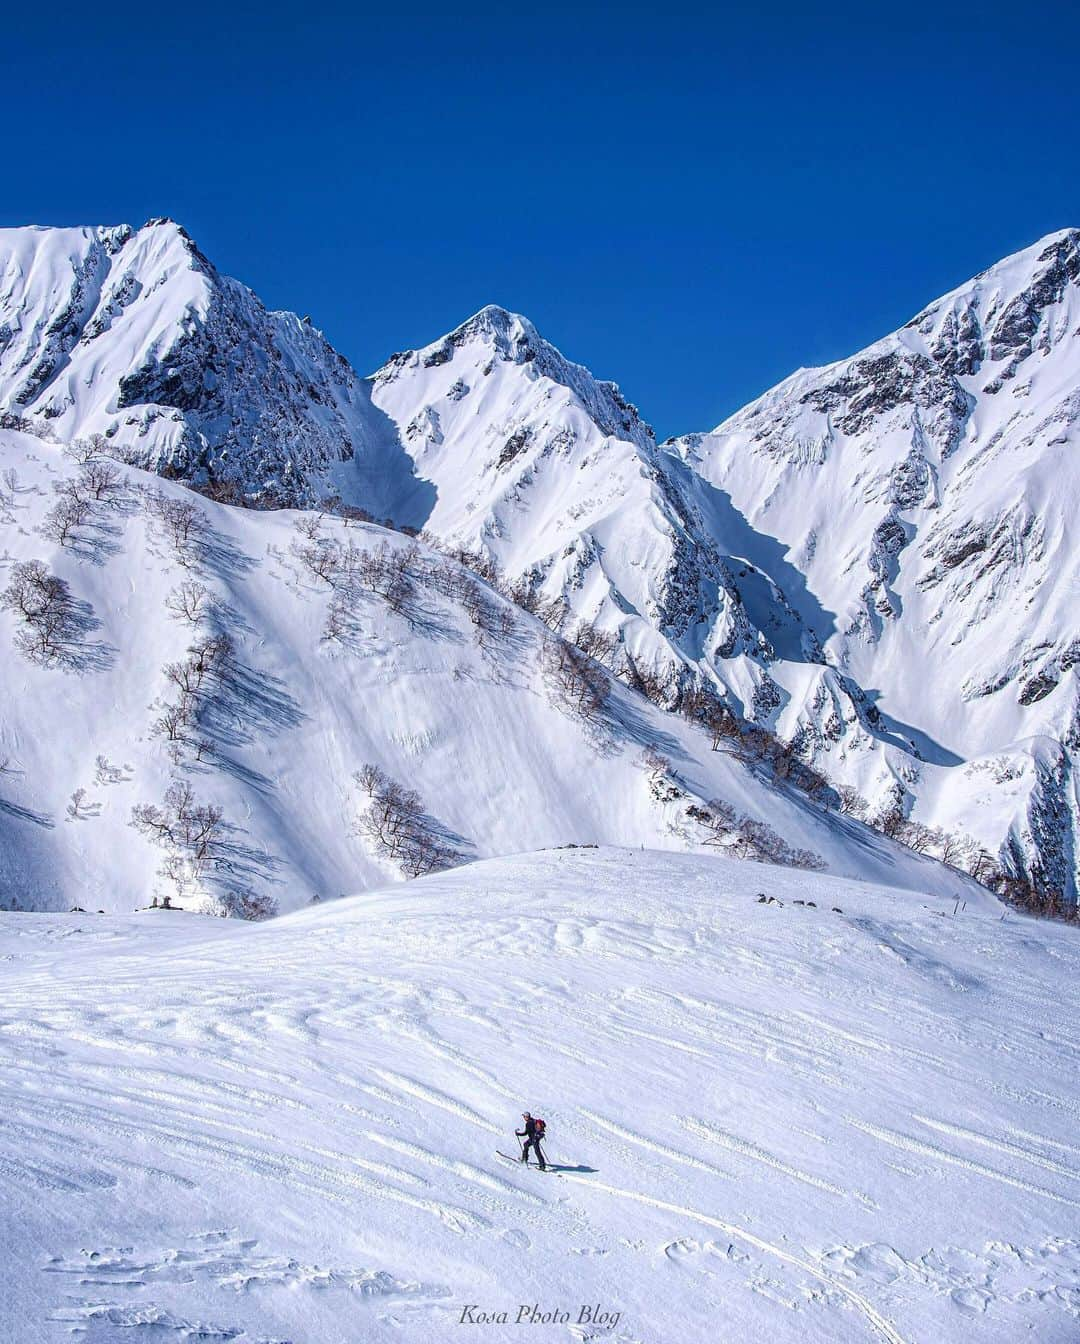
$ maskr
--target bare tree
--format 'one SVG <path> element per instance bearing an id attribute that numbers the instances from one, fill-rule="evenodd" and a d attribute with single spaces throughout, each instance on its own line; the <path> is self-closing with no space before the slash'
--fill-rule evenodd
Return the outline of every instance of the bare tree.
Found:
<path id="1" fill-rule="evenodd" d="M 160 843 L 169 843 L 174 840 L 168 817 L 164 809 L 154 804 L 138 804 L 132 807 L 131 825 L 141 833 Z"/>
<path id="2" fill-rule="evenodd" d="M 195 626 L 208 614 L 211 599 L 209 591 L 204 585 L 193 580 L 186 580 L 168 594 L 165 600 L 165 605 L 171 616 Z"/>
<path id="3" fill-rule="evenodd" d="M 426 812 L 419 794 L 395 781 L 376 765 L 368 764 L 355 773 L 354 779 L 369 801 L 357 817 L 356 832 L 373 844 L 378 853 L 399 863 L 407 876 L 413 877 L 448 868 L 461 861 L 461 855 L 445 838 L 434 821 Z"/>
<path id="4" fill-rule="evenodd" d="M 611 685 L 607 675 L 600 665 L 572 645 L 558 638 L 545 641 L 543 656 L 543 666 L 548 679 L 575 714 L 587 721 L 594 721 L 602 715 L 611 694 Z"/>
<path id="5" fill-rule="evenodd" d="M 711 708 L 704 723 L 710 735 L 710 744 L 713 751 L 719 751 L 727 742 L 738 742 L 740 738 L 740 731 L 738 719 L 725 705 L 717 704 Z"/>
<path id="6" fill-rule="evenodd" d="M 718 848 L 727 856 L 742 859 L 810 870 L 821 870 L 826 866 L 823 859 L 811 850 L 790 845 L 769 823 L 738 814 L 732 805 L 721 799 L 712 799 L 707 809 L 693 808 L 688 810 L 693 817 L 704 824 L 710 833 L 703 843 Z"/>
<path id="7" fill-rule="evenodd" d="M 196 640 L 189 648 L 189 661 L 195 671 L 200 677 L 208 675 L 223 676 L 231 665 L 235 651 L 235 644 L 231 635 L 223 631 L 219 631 Z"/>
<path id="8" fill-rule="evenodd" d="M 735 808 L 726 800 L 715 798 L 709 801 L 708 805 L 714 816 L 714 824 L 729 829 L 733 828 L 737 821 L 737 814 Z"/>
<path id="9" fill-rule="evenodd" d="M 929 827 L 922 823 L 909 819 L 896 833 L 896 838 L 916 853 L 924 853 L 929 850 L 938 838 L 936 833 Z"/>
<path id="10" fill-rule="evenodd" d="M 793 779 L 797 787 L 813 800 L 819 802 L 827 809 L 836 800 L 836 794 L 827 776 L 818 770 L 810 763 L 794 757 Z"/>
<path id="11" fill-rule="evenodd" d="M 71 662 L 75 654 L 76 643 L 84 631 L 86 620 L 78 610 L 65 581 L 54 574 L 39 560 L 19 562 L 13 566 L 8 587 L 0 593 L 0 609 L 10 610 L 21 620 L 23 627 L 16 636 L 16 645 L 30 660 L 47 665 Z"/>
<path id="12" fill-rule="evenodd" d="M 969 838 L 964 854 L 964 868 L 977 881 L 989 887 L 994 888 L 999 885 L 1003 877 L 998 862 L 990 852 Z"/>
<path id="13" fill-rule="evenodd" d="M 164 665 L 163 672 L 167 680 L 177 687 L 183 697 L 195 698 L 201 688 L 206 672 L 202 664 L 189 658 L 183 662 L 171 662 Z"/>
<path id="14" fill-rule="evenodd" d="M 939 828 L 935 833 L 935 838 L 938 848 L 938 856 L 941 862 L 949 866 L 958 867 L 963 861 L 968 848 L 971 842 L 968 837 L 947 832 Z"/>
<path id="15" fill-rule="evenodd" d="M 108 441 L 102 433 L 96 433 L 84 439 L 76 439 L 65 445 L 63 450 L 66 456 L 80 465 L 84 465 L 108 454 L 109 448 Z"/>
<path id="16" fill-rule="evenodd" d="M 740 735 L 740 748 L 742 755 L 749 759 L 766 761 L 770 759 L 773 739 L 770 733 L 757 724 L 750 724 Z"/>
<path id="17" fill-rule="evenodd" d="M 204 497 L 216 503 L 238 507 L 267 508 L 275 507 L 275 501 L 269 499 L 265 493 L 257 497 L 248 498 L 237 481 L 224 478 L 212 478 L 204 482 L 190 482 L 188 487 Z"/>
<path id="18" fill-rule="evenodd" d="M 348 505 L 343 505 L 340 510 L 340 515 L 344 522 L 346 529 L 352 524 L 369 523 L 373 522 L 373 516 L 367 511 L 361 507 Z"/>
<path id="19" fill-rule="evenodd" d="M 901 804 L 896 798 L 891 798 L 883 804 L 879 810 L 869 819 L 869 824 L 886 836 L 895 839 L 899 839 L 907 823 Z"/>
<path id="20" fill-rule="evenodd" d="M 514 621 L 510 611 L 496 600 L 479 584 L 471 583 L 463 596 L 463 607 L 475 627 L 476 640 L 484 652 L 490 652 L 513 633 Z"/>
<path id="21" fill-rule="evenodd" d="M 502 590 L 505 582 L 496 562 L 484 553 L 461 546 L 450 550 L 451 557 L 493 587 Z"/>
<path id="22" fill-rule="evenodd" d="M 189 500 L 176 499 L 162 491 L 150 490 L 146 496 L 147 509 L 160 523 L 166 538 L 172 546 L 177 559 L 186 568 L 193 568 L 199 561 L 206 532 L 206 524 L 201 510 Z"/>
<path id="23" fill-rule="evenodd" d="M 342 641 L 353 631 L 354 625 L 350 612 L 348 604 L 342 597 L 335 595 L 330 602 L 328 607 L 322 635 L 323 640 L 336 642 Z"/>
<path id="24" fill-rule="evenodd" d="M 418 549 L 412 547 L 406 550 L 385 543 L 373 552 L 357 552 L 353 560 L 355 578 L 361 586 L 381 597 L 393 611 L 403 613 L 414 596 L 414 588 L 410 570 L 418 555 Z"/>
<path id="25" fill-rule="evenodd" d="M 609 664 L 619 643 L 618 636 L 610 632 L 602 630 L 590 621 L 580 620 L 569 639 L 589 657 L 600 663 Z"/>
<path id="26" fill-rule="evenodd" d="M 537 614 L 542 606 L 542 596 L 538 587 L 526 576 L 522 576 L 509 585 L 507 595 L 512 602 L 524 611 L 533 614 Z"/>
<path id="27" fill-rule="evenodd" d="M 370 797 L 374 797 L 380 790 L 391 782 L 389 777 L 381 768 L 374 764 L 369 763 L 362 766 L 353 776 L 354 780 L 358 787 Z"/>
<path id="28" fill-rule="evenodd" d="M 846 784 L 837 785 L 836 791 L 839 802 L 839 811 L 843 814 L 851 815 L 862 820 L 867 816 L 869 806 L 866 800 L 853 786 Z"/>
<path id="29" fill-rule="evenodd" d="M 234 655 L 234 643 L 231 636 L 223 631 L 197 638 L 188 649 L 188 657 L 182 662 L 176 661 L 165 664 L 163 671 L 166 680 L 178 690 L 179 698 L 175 703 L 157 702 L 160 712 L 151 727 L 152 735 L 166 740 L 172 759 L 179 765 L 184 748 L 194 748 L 197 761 L 212 752 L 212 743 L 191 731 L 198 726 L 206 695 L 207 680 L 219 681 L 227 675 Z"/>
<path id="30" fill-rule="evenodd" d="M 339 545 L 331 539 L 323 538 L 305 546 L 295 546 L 293 552 L 313 576 L 318 578 L 333 587 L 339 584 L 345 573 L 345 561 Z"/>
<path id="31" fill-rule="evenodd" d="M 671 760 L 662 753 L 655 744 L 649 744 L 643 749 L 639 759 L 642 766 L 651 773 L 670 774 L 673 768 Z"/>
<path id="32" fill-rule="evenodd" d="M 140 804 L 132 809 L 131 826 L 167 851 L 160 873 L 181 896 L 203 889 L 206 879 L 224 868 L 226 860 L 225 838 L 228 829 L 220 806 L 198 802 L 188 781 L 175 778 L 166 790 L 162 805 Z M 267 897 L 259 897 L 245 889 L 226 886 L 224 893 L 217 896 L 219 906 L 227 913 L 258 917 L 272 912 L 273 902 Z"/>
<path id="33" fill-rule="evenodd" d="M 95 759 L 95 781 L 100 785 L 106 785 L 124 782 L 126 775 L 124 769 L 112 765 L 104 755 L 100 754 Z"/>
<path id="34" fill-rule="evenodd" d="M 472 577 L 457 564 L 435 555 L 427 561 L 424 571 L 424 581 L 427 587 L 441 596 L 450 600 L 459 600 L 462 596 L 473 584 Z"/>
<path id="35" fill-rule="evenodd" d="M 97 815 L 100 810 L 100 804 L 86 804 L 87 789 L 80 787 L 73 791 L 66 809 L 66 814 L 69 820 L 80 820 Z"/>
<path id="36" fill-rule="evenodd" d="M 83 496 L 104 503 L 112 503 L 118 500 L 123 493 L 123 478 L 118 468 L 110 460 L 91 458 L 84 466 L 78 477 L 77 488 Z"/>
<path id="37" fill-rule="evenodd" d="M 560 594 L 539 605 L 535 613 L 548 628 L 557 634 L 563 629 L 569 617 L 570 609 L 566 598 Z"/>
<path id="38" fill-rule="evenodd" d="M 194 726 L 196 705 L 192 696 L 182 696 L 178 702 L 162 704 L 158 717 L 153 722 L 150 733 L 156 737 L 161 737 L 171 743 L 184 743 L 188 737 L 188 730 Z"/>
<path id="39" fill-rule="evenodd" d="M 310 541 L 315 541 L 320 535 L 323 523 L 323 516 L 317 513 L 309 512 L 302 512 L 295 521 L 294 526 L 297 533 Z"/>
<path id="40" fill-rule="evenodd" d="M 796 848 L 788 850 L 786 861 L 787 866 L 814 871 L 824 871 L 828 865 L 822 857 L 808 848 Z"/>
<path id="41" fill-rule="evenodd" d="M 79 539 L 78 530 L 89 522 L 93 514 L 93 507 L 90 499 L 81 494 L 77 485 L 73 481 L 54 482 L 54 489 L 60 498 L 45 515 L 40 528 L 41 534 L 65 547 L 71 545 Z"/>
<path id="42" fill-rule="evenodd" d="M 812 869 L 822 869 L 825 865 L 823 860 L 811 851 L 790 846 L 773 827 L 764 821 L 742 817 L 736 826 L 736 855 L 740 857 L 787 866 Z"/>
<path id="43" fill-rule="evenodd" d="M 630 650 L 624 647 L 622 653 L 623 663 L 617 674 L 629 686 L 654 704 L 663 706 L 670 702 L 672 686 L 671 679 L 667 672 L 659 672 L 653 668 L 645 667 L 636 660 Z"/>

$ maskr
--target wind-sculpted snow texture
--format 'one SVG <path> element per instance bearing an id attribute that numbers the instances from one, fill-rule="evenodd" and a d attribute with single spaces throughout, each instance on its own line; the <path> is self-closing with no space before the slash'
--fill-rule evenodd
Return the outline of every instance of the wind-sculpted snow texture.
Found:
<path id="1" fill-rule="evenodd" d="M 1080 1151 L 1075 1073 L 1080 946 L 1067 926 L 984 909 L 833 878 L 697 856 L 600 849 L 496 859 L 259 925 L 156 913 L 112 917 L 0 914 L 0 1157 L 5 1205 L 0 1337 L 23 1344 L 231 1341 L 416 1341 L 510 1337 L 510 1325 L 468 1328 L 462 1313 L 566 1312 L 565 1321 L 524 1332 L 545 1344 L 602 1339 L 622 1344 L 767 1340 L 780 1344 L 1069 1344 L 1080 1331 Z M 546 1117 L 552 1177 L 501 1162 L 524 1108 Z M 603 1329 L 577 1324 L 584 1307 L 607 1318 Z"/>

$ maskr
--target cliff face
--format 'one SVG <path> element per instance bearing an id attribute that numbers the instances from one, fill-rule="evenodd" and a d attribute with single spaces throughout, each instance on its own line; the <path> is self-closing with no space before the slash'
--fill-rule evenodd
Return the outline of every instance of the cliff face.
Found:
<path id="1" fill-rule="evenodd" d="M 297 502 L 313 502 L 331 465 L 351 458 L 369 442 L 367 386 L 308 322 L 288 313 L 270 313 L 246 287 L 218 273 L 180 226 L 163 219 L 140 228 L 25 229 L 0 231 L 0 410 L 13 422 L 44 426 L 61 441 L 104 434 L 113 453 L 124 461 L 191 480 L 228 482 L 252 496 L 269 493 Z"/>
<path id="2" fill-rule="evenodd" d="M 870 770 L 818 735 L 814 748 L 831 774 L 846 767 L 868 792 L 892 771 L 917 815 L 973 831 L 1004 851 L 1018 870 L 1042 876 L 1060 891 L 1075 894 L 1076 791 L 1073 777 L 1077 706 L 1076 536 L 1076 456 L 1080 419 L 1080 234 L 1073 229 L 1053 236 L 992 268 L 924 310 L 902 329 L 848 361 L 795 375 L 713 431 L 672 445 L 698 473 L 727 493 L 754 528 L 776 539 L 833 619 L 823 642 L 827 659 L 874 693 L 886 722 L 911 744 L 905 760 L 887 750 Z M 1005 786 L 988 794 L 986 781 L 996 774 Z"/>

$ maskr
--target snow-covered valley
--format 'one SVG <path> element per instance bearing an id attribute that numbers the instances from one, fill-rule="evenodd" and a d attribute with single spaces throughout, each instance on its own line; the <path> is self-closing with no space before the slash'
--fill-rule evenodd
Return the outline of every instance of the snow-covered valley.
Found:
<path id="1" fill-rule="evenodd" d="M 691 855 L 600 848 L 491 860 L 258 925 L 155 912 L 119 917 L 0 914 L 0 1162 L 4 1216 L 0 1337 L 21 1344 L 215 1340 L 301 1344 L 519 1338 L 654 1344 L 661 1340 L 921 1344 L 1067 1344 L 1080 1331 L 1080 1154 L 1076 1081 L 1080 948 L 1070 927 L 985 908 L 815 874 Z M 549 1175 L 503 1163 L 524 1109 L 547 1118 Z M 569 1317 L 525 1332 L 513 1324 L 522 1306 Z M 506 1327 L 459 1324 L 466 1309 L 509 1317 Z M 604 1320 L 577 1324 L 585 1307 Z"/>

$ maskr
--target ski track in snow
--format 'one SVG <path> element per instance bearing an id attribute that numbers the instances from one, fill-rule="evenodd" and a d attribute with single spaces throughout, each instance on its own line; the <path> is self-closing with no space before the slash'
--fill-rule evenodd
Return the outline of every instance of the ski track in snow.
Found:
<path id="1" fill-rule="evenodd" d="M 623 1314 L 615 1330 L 538 1326 L 531 1338 L 653 1342 L 677 1319 L 687 1341 L 713 1341 L 718 1320 L 735 1336 L 815 1344 L 961 1344 L 975 1319 L 989 1344 L 1024 1336 L 1064 1344 L 1080 1330 L 1080 1244 L 1073 1238 L 1080 1188 L 1068 1090 L 1073 1060 L 1063 1004 L 1074 993 L 1080 957 L 1073 930 L 978 918 L 963 937 L 907 893 L 846 888 L 843 903 L 900 926 L 904 942 L 957 972 L 928 978 L 914 961 L 888 961 L 862 941 L 831 957 L 834 928 L 754 907 L 743 882 L 717 883 L 724 861 L 604 851 L 498 861 L 255 928 L 202 920 L 85 922 L 81 941 L 53 937 L 64 916 L 0 917 L 0 949 L 11 954 L 0 990 L 0 1179 L 19 1237 L 5 1242 L 16 1322 L 6 1335 L 21 1344 L 214 1339 L 302 1344 L 336 1338 L 450 1340 L 463 1303 L 600 1302 Z M 506 1168 L 496 1157 L 525 1104 L 549 1118 L 548 1156 L 561 1180 Z M 785 897 L 812 887 L 824 904 L 831 878 L 755 868 L 752 879 Z M 1051 1003 L 1033 970 L 1053 965 L 1061 977 Z M 560 937 L 586 907 L 591 911 L 581 943 Z M 997 938 L 1010 953 L 990 961 L 978 948 Z M 527 890 L 530 918 L 504 921 Z M 700 948 L 692 960 L 672 951 L 684 941 Z M 723 1235 L 701 1243 L 694 1226 Z"/>
<path id="2" fill-rule="evenodd" d="M 651 1198 L 638 1192 L 619 1189 L 596 1181 L 590 1181 L 593 1185 L 610 1193 L 699 1221 L 719 1229 L 809 1274 L 848 1299 L 861 1311 L 876 1331 L 892 1344 L 905 1344 L 903 1337 L 874 1308 L 867 1299 L 811 1263 L 764 1240 L 734 1224 L 728 1223 L 696 1210 Z"/>

